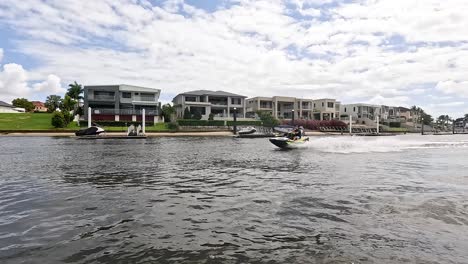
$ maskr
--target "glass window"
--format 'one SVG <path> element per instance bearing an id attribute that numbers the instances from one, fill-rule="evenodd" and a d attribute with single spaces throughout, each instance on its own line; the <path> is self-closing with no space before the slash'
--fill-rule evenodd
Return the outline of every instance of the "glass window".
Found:
<path id="1" fill-rule="evenodd" d="M 327 102 L 327 107 L 329 108 L 333 108 L 334 107 L 334 103 L 332 102 Z"/>
<path id="2" fill-rule="evenodd" d="M 131 93 L 129 92 L 123 92 L 122 94 L 122 98 L 131 98 Z"/>
<path id="3" fill-rule="evenodd" d="M 195 102 L 196 101 L 196 97 L 192 96 L 186 96 L 185 99 L 186 102 Z"/>

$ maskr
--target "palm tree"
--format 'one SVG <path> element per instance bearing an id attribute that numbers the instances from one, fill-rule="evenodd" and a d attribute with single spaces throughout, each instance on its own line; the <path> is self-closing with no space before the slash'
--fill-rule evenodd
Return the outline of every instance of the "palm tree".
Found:
<path id="1" fill-rule="evenodd" d="M 78 84 L 75 80 L 73 84 L 69 84 L 69 88 L 70 87 L 67 91 L 66 95 L 70 96 L 70 98 L 77 100 L 83 99 L 83 96 L 80 95 L 83 93 L 84 89 L 83 89 L 81 84 Z"/>

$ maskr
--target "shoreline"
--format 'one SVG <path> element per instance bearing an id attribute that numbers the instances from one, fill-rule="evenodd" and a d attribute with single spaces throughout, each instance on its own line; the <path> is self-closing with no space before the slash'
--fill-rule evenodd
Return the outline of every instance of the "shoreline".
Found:
<path id="1" fill-rule="evenodd" d="M 236 136 L 230 131 L 227 131 L 194 131 L 162 132 L 147 132 L 145 136 L 150 137 L 202 137 L 206 136 L 215 137 L 232 137 Z M 76 137 L 74 132 L 66 131 L 57 131 L 53 132 L 47 131 L 36 131 L 32 132 L 18 131 L 14 131 L 8 132 L 2 131 L 0 133 L 0 137 Z M 307 136 L 332 136 L 343 135 L 339 133 L 328 133 L 317 131 L 308 131 L 304 134 Z M 126 132 L 107 132 L 106 134 L 114 136 L 126 136 Z M 347 136 L 348 134 L 342 134 Z"/>

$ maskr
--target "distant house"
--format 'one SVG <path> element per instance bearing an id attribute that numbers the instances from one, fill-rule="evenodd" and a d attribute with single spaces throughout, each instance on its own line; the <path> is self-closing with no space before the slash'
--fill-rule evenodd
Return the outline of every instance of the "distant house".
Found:
<path id="1" fill-rule="evenodd" d="M 245 118 L 245 113 L 246 109 L 245 100 L 246 96 L 221 91 L 197 90 L 178 94 L 173 100 L 173 102 L 176 112 L 178 118 L 183 118 L 184 112 L 187 107 L 192 113 L 196 111 L 200 113 L 203 119 L 208 119 L 211 113 L 214 115 L 214 119 L 219 120 L 225 120 L 232 119 L 235 110 L 238 118 Z"/>
<path id="2" fill-rule="evenodd" d="M 339 119 L 339 108 L 340 102 L 338 102 L 334 99 L 317 99 L 317 100 L 283 96 L 275 96 L 271 97 L 254 97 L 246 100 L 247 108 L 247 116 L 253 116 L 259 111 L 272 113 L 272 117 L 284 119 L 292 119 L 293 115 L 295 119 L 327 120 L 335 119 Z"/>
<path id="3" fill-rule="evenodd" d="M 160 122 L 160 105 L 159 98 L 161 89 L 156 89 L 122 84 L 120 85 L 102 85 L 84 86 L 84 116 L 86 120 L 88 116 L 88 107 L 91 107 L 92 111 L 92 120 L 125 121 L 137 121 L 141 120 L 142 110 L 145 109 L 146 121 L 156 122 Z"/>
<path id="4" fill-rule="evenodd" d="M 37 101 L 32 101 L 32 102 L 34 106 L 34 112 L 47 112 L 48 109 L 47 108 L 43 102 Z"/>
<path id="5" fill-rule="evenodd" d="M 6 103 L 2 101 L 0 101 L 0 113 L 24 113 L 25 111 L 25 109 L 23 108 L 16 107 L 10 104 Z"/>
<path id="6" fill-rule="evenodd" d="M 412 113 L 411 109 L 404 107 L 398 107 L 400 118 L 404 119 L 404 121 L 413 121 L 414 116 L 413 115 L 413 111 Z"/>
<path id="7" fill-rule="evenodd" d="M 377 118 L 381 113 L 381 105 L 376 105 L 360 103 L 355 103 L 357 104 L 345 104 L 341 105 L 340 109 L 340 113 L 341 117 L 348 119 L 349 119 L 350 115 L 354 120 L 361 119 L 369 119 L 375 121 Z"/>

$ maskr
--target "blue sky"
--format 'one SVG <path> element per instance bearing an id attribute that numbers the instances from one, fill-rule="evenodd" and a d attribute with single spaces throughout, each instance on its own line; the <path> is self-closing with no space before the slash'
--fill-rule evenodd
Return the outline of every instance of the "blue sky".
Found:
<path id="1" fill-rule="evenodd" d="M 161 101 L 168 102 L 178 93 L 189 90 L 202 89 L 223 90 L 253 96 L 287 95 L 305 98 L 333 97 L 344 103 L 370 103 L 405 106 L 418 105 L 434 115 L 447 114 L 456 117 L 468 112 L 468 18 L 464 15 L 468 9 L 467 1 L 457 0 L 435 1 L 376 0 L 372 1 L 330 0 L 235 0 L 206 1 L 190 0 L 104 0 L 95 2 L 64 0 L 35 1 L 31 0 L 18 1 L 4 0 L 0 4 L 0 100 L 9 101 L 19 96 L 42 101 L 48 94 L 63 94 L 69 83 L 76 81 L 85 85 L 90 84 L 126 83 L 162 89 Z"/>

